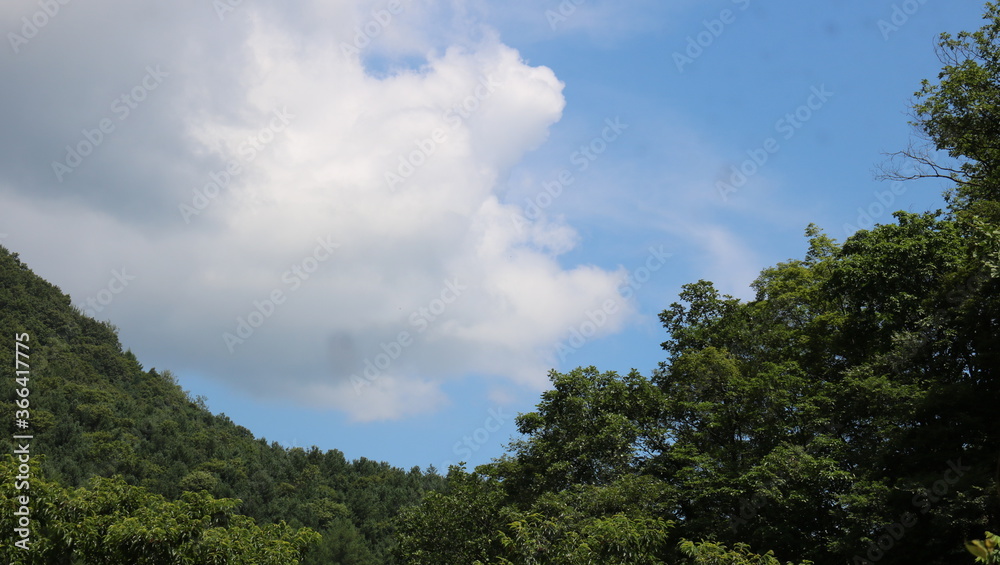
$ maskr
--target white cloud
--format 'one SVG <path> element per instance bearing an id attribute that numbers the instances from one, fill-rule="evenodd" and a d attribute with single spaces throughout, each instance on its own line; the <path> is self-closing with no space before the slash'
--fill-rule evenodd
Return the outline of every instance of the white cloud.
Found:
<path id="1" fill-rule="evenodd" d="M 439 385 L 470 374 L 500 376 L 537 389 L 547 384 L 544 351 L 604 300 L 614 296 L 622 274 L 587 266 L 565 268 L 557 258 L 576 244 L 575 232 L 561 221 L 518 225 L 510 219 L 521 211 L 496 200 L 497 181 L 528 151 L 542 144 L 563 110 L 562 84 L 549 68 L 529 65 L 493 35 L 426 55 L 425 65 L 371 75 L 360 58 L 344 55 L 339 43 L 353 28 L 316 2 L 294 17 L 327 20 L 339 33 L 325 32 L 313 21 L 311 35 L 300 36 L 280 21 L 246 4 L 222 22 L 198 20 L 197 29 L 246 25 L 246 33 L 202 34 L 168 56 L 173 84 L 162 91 L 162 100 L 139 109 L 126 143 L 107 143 L 87 164 L 104 175 L 87 182 L 84 165 L 61 194 L 44 199 L 7 177 L 0 220 L 11 247 L 81 303 L 101 290 L 111 269 L 125 268 L 137 278 L 98 313 L 121 327 L 129 345 L 148 363 L 180 372 L 198 370 L 260 395 L 283 396 L 311 405 L 346 411 L 355 420 L 393 419 L 435 410 L 448 403 Z M 408 27 L 420 19 L 420 5 L 410 4 L 392 25 L 393 40 L 377 52 L 412 54 L 420 35 Z M 362 376 L 369 362 L 383 366 L 359 395 L 350 375 Z M 626 306 L 600 332 L 615 332 L 631 312 Z M 136 26 L 156 26 L 151 14 L 128 13 Z M 159 31 L 178 34 L 187 25 L 178 17 Z M 137 221 L 137 213 L 157 217 L 155 228 Z M 40 59 L 58 74 L 60 62 Z M 81 56 L 84 65 L 111 65 Z M 37 233 L 64 234 L 59 238 L 38 238 Z M 140 110 L 157 118 L 141 122 Z M 212 179 L 227 185 L 213 192 Z M 177 146 L 164 150 L 163 138 Z"/>

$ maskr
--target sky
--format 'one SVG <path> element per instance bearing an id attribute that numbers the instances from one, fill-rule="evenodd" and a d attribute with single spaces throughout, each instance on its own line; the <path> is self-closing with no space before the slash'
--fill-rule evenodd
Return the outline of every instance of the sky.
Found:
<path id="1" fill-rule="evenodd" d="M 933 48 L 940 33 L 979 29 L 983 3 L 932 0 L 507 1 L 354 0 L 348 1 L 189 0 L 137 3 L 120 0 L 11 0 L 0 5 L 0 113 L 0 243 L 69 295 L 85 314 L 111 322 L 145 367 L 171 371 L 183 388 L 258 436 L 291 447 L 333 449 L 406 468 L 484 463 L 500 455 L 516 432 L 515 414 L 532 411 L 549 383 L 549 371 L 584 367 L 649 374 L 664 357 L 658 314 L 676 300 L 683 284 L 705 279 L 730 296 L 753 299 L 750 285 L 761 269 L 804 254 L 810 222 L 840 241 L 856 230 L 892 221 L 891 211 L 943 208 L 939 181 L 894 184 L 875 175 L 887 154 L 920 142 L 908 120 L 916 89 L 941 70 Z"/>

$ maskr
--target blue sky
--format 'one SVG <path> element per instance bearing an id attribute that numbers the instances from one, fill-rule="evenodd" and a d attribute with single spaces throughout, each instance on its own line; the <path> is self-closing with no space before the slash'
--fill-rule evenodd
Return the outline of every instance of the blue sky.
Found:
<path id="1" fill-rule="evenodd" d="M 0 8 L 3 129 L 0 133 L 0 244 L 18 252 L 34 270 L 69 293 L 78 307 L 119 327 L 121 340 L 147 366 L 173 370 L 182 386 L 257 435 L 286 445 L 317 446 L 406 467 L 488 462 L 515 432 L 514 414 L 534 408 L 549 370 L 594 365 L 603 370 L 650 372 L 663 357 L 659 344 L 666 338 L 656 318 L 686 283 L 706 278 L 734 297 L 751 298 L 749 284 L 761 268 L 804 254 L 806 225 L 816 223 L 838 240 L 899 208 L 920 211 L 942 207 L 939 182 L 898 185 L 874 179 L 885 152 L 903 150 L 915 139 L 906 116 L 915 90 L 940 70 L 933 50 L 938 34 L 979 28 L 980 3 L 836 1 L 584 2 L 346 2 L 184 1 L 141 6 L 119 1 L 59 4 L 58 11 L 22 0 Z"/>

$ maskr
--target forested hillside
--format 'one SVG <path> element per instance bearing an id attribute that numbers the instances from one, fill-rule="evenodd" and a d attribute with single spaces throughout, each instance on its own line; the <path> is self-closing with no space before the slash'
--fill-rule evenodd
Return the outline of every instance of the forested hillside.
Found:
<path id="1" fill-rule="evenodd" d="M 145 552 L 124 554 L 126 544 L 146 549 L 166 543 L 155 532 L 141 533 L 148 516 L 132 524 L 136 531 L 113 544 L 115 522 L 126 525 L 131 506 L 123 501 L 161 496 L 164 512 L 193 521 L 218 514 L 250 516 L 261 526 L 284 521 L 291 529 L 307 527 L 323 536 L 317 543 L 312 536 L 303 536 L 304 563 L 381 563 L 392 535 L 391 520 L 402 506 L 416 502 L 425 491 L 439 486 L 442 477 L 364 459 L 347 461 L 341 452 L 284 448 L 255 436 L 223 415 L 215 415 L 181 389 L 168 370 L 145 369 L 130 351 L 123 352 L 114 328 L 83 315 L 58 288 L 39 278 L 13 253 L 0 246 L 0 333 L 7 341 L 0 349 L 0 363 L 8 372 L 0 386 L 0 416 L 13 433 L 25 433 L 14 428 L 18 384 L 14 378 L 16 334 L 27 334 L 30 371 L 30 428 L 33 478 L 30 483 L 38 514 L 32 524 L 34 549 L 50 547 L 54 553 L 13 551 L 12 517 L 15 479 L 11 456 L 17 448 L 10 433 L 2 436 L 3 470 L 1 523 L 5 533 L 0 542 L 5 563 L 73 563 L 53 555 L 89 556 L 85 563 L 179 563 L 183 561 L 127 559 Z M 239 504 L 205 500 L 189 508 L 166 508 L 185 494 L 200 492 L 209 497 L 240 500 Z M 102 525 L 86 535 L 63 528 L 88 515 Z M 85 543 L 105 544 L 109 555 L 119 550 L 119 561 L 99 561 Z M 232 540 L 245 539 L 254 528 L 244 525 L 243 535 L 232 533 L 238 521 L 235 516 L 228 527 Z M 44 505 L 73 507 L 76 513 L 49 507 L 50 525 L 44 521 Z M 102 508 L 86 505 L 88 498 L 112 497 Z M 92 477 L 116 477 L 125 483 L 91 482 Z M 267 530 L 259 539 L 279 539 L 277 531 Z M 59 489 L 87 487 L 70 497 Z M 246 557 L 248 563 L 263 563 L 262 557 Z M 276 563 L 289 563 L 279 551 Z"/>

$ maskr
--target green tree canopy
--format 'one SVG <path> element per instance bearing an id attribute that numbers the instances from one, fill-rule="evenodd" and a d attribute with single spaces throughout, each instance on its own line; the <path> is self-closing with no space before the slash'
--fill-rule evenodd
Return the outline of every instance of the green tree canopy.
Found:
<path id="1" fill-rule="evenodd" d="M 0 528 L 12 533 L 18 523 L 19 497 L 28 494 L 30 515 L 28 550 L 14 545 L 19 537 L 6 535 L 0 543 L 5 562 L 21 565 L 65 563 L 120 565 L 296 565 L 306 548 L 319 541 L 320 536 L 307 528 L 292 528 L 283 522 L 259 526 L 251 518 L 234 513 L 238 500 L 214 498 L 206 492 L 185 492 L 179 500 L 170 501 L 141 487 L 130 486 L 120 478 L 93 478 L 86 487 L 66 489 L 40 476 L 40 465 L 33 465 L 29 489 L 16 490 L 18 466 L 9 456 L 0 463 Z"/>

